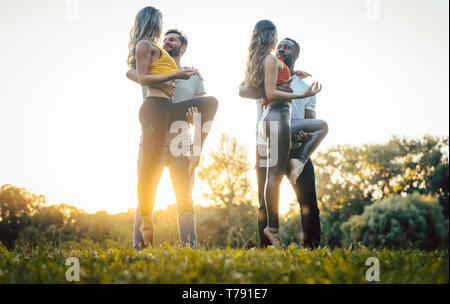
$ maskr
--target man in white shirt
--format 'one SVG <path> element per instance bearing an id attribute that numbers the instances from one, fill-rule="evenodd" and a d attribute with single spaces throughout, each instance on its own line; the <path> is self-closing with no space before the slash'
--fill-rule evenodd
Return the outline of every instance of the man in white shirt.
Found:
<path id="1" fill-rule="evenodd" d="M 168 167 L 175 193 L 177 204 L 179 234 L 181 246 L 197 247 L 196 228 L 192 194 L 194 179 L 194 168 L 198 164 L 199 156 L 196 156 L 193 167 L 189 159 L 183 155 L 174 155 L 170 149 L 179 150 L 178 145 L 183 143 L 189 152 L 190 147 L 193 143 L 193 139 L 189 138 L 184 138 L 180 141 L 180 137 L 189 136 L 189 132 L 182 132 L 182 134 L 167 133 L 158 170 L 155 170 L 158 181 L 162 173 L 164 167 Z M 198 75 L 194 75 L 186 80 L 176 80 L 172 99 L 174 103 L 202 96 L 206 94 L 202 80 Z M 179 69 L 182 69 L 180 61 L 186 50 L 188 44 L 187 37 L 181 32 L 177 30 L 170 30 L 165 33 L 163 47 L 175 61 Z M 138 209 L 135 216 L 135 225 L 133 243 L 134 249 L 139 250 L 143 249 L 143 240 L 139 227 L 141 226 L 142 218 Z M 143 160 L 143 146 L 141 141 L 139 146 L 138 165 L 138 176 L 142 168 Z M 129 70 L 126 76 L 131 80 L 137 82 L 136 70 Z M 192 120 L 193 113 L 198 111 L 191 108 L 187 114 L 188 120 Z M 147 97 L 147 88 L 142 86 L 143 97 Z M 170 89 L 171 84 L 165 84 Z"/>
<path id="2" fill-rule="evenodd" d="M 301 222 L 304 234 L 303 245 L 306 247 L 314 248 L 320 245 L 320 222 L 318 205 L 316 191 L 314 165 L 309 157 L 301 174 L 296 183 L 293 187 L 300 205 L 301 211 Z M 290 38 L 285 38 L 277 45 L 277 56 L 281 57 L 286 65 L 290 68 L 292 78 L 290 87 L 284 84 L 277 87 L 280 90 L 291 90 L 297 94 L 303 93 L 309 86 L 302 79 L 312 75 L 299 71 L 294 73 L 294 67 L 300 52 L 300 48 L 297 42 Z M 266 168 L 258 163 L 267 158 L 258 151 L 264 151 L 266 143 L 258 134 L 258 128 L 256 128 L 257 143 L 256 154 L 256 164 L 255 168 L 257 172 L 259 206 L 258 217 L 258 226 L 261 248 L 270 245 L 270 242 L 262 231 L 267 227 L 267 218 L 266 205 L 264 199 L 264 190 L 266 175 Z M 311 119 L 316 118 L 315 110 L 316 102 L 316 96 L 306 98 L 293 100 L 291 107 L 291 119 Z M 265 95 L 264 88 L 249 88 L 241 85 L 240 92 L 240 97 L 257 99 L 257 127 L 261 117 L 262 110 L 260 97 Z M 309 134 L 303 132 L 296 135 L 298 145 L 293 145 L 291 152 L 290 158 L 294 158 L 298 152 L 301 142 L 307 138 Z M 286 168 L 286 175 L 289 179 L 289 168 Z"/>

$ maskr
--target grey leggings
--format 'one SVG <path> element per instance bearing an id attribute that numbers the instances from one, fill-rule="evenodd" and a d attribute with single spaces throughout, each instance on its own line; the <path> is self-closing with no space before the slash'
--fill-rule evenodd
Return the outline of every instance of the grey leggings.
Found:
<path id="1" fill-rule="evenodd" d="M 264 191 L 268 222 L 268 227 L 278 229 L 279 227 L 278 211 L 279 203 L 279 193 L 280 185 L 286 169 L 290 157 L 292 142 L 292 134 L 302 130 L 313 134 L 302 146 L 296 158 L 306 163 L 306 162 L 321 142 L 328 132 L 328 126 L 326 122 L 322 120 L 314 119 L 291 120 L 289 106 L 282 104 L 272 104 L 263 112 L 261 120 L 260 130 L 267 143 L 267 156 L 266 161 L 263 165 L 267 167 L 266 174 L 266 179 Z"/>

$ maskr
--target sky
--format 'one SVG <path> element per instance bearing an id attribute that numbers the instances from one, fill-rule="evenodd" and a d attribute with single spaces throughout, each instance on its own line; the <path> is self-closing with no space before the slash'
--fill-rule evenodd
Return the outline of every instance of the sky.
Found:
<path id="1" fill-rule="evenodd" d="M 288 36 L 298 41 L 302 50 L 296 68 L 313 74 L 306 82 L 320 81 L 324 88 L 317 97 L 317 117 L 327 121 L 331 130 L 317 151 L 339 144 L 377 143 L 387 141 L 391 135 L 417 137 L 427 134 L 448 136 L 449 116 L 449 31 L 448 0 L 356 0 L 200 1 L 43 0 L 39 1 L 18 0 L 14 1 L 0 0 L 0 185 L 12 184 L 46 196 L 49 203 L 66 203 L 91 212 L 105 210 L 111 213 L 122 212 L 137 206 L 136 186 L 137 182 L 136 166 L 140 129 L 138 113 L 142 98 L 139 86 L 125 78 L 129 34 L 136 14 L 142 8 L 151 4 L 163 12 L 164 30 L 179 28 L 189 36 L 189 45 L 181 65 L 197 67 L 203 76 L 207 93 L 218 98 L 220 105 L 213 127 L 204 149 L 205 157 L 222 133 L 233 135 L 249 149 L 249 162 L 254 163 L 256 108 L 254 101 L 239 98 L 237 87 L 243 79 L 250 38 L 254 25 L 259 19 L 271 19 L 276 25 L 280 39 Z M 155 208 L 164 208 L 175 201 L 167 170 L 160 181 Z M 295 196 L 288 183 L 283 181 L 280 212 L 286 212 Z M 207 204 L 201 195 L 205 188 L 197 179 L 194 192 L 195 204 Z M 253 170 L 248 174 L 254 183 L 256 178 Z"/>

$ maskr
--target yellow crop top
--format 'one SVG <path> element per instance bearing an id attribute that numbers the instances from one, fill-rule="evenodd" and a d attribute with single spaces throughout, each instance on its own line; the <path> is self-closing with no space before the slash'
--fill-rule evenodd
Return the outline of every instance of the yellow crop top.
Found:
<path id="1" fill-rule="evenodd" d="M 176 63 L 173 58 L 169 55 L 167 51 L 162 48 L 158 45 L 154 43 L 151 43 L 155 46 L 161 51 L 161 55 L 159 59 L 151 63 L 150 70 L 150 74 L 153 75 L 166 75 L 174 73 L 178 71 L 178 67 Z"/>

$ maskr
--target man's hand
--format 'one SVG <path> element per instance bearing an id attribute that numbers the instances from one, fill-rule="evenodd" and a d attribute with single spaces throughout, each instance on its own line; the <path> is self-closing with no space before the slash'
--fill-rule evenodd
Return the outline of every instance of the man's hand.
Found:
<path id="1" fill-rule="evenodd" d="M 312 76 L 312 75 L 304 71 L 299 70 L 295 70 L 297 71 L 294 71 L 294 74 L 298 76 L 300 79 L 304 79 L 308 77 Z"/>
<path id="2" fill-rule="evenodd" d="M 171 80 L 173 81 L 168 81 L 161 83 L 157 84 L 153 84 L 149 87 L 156 88 L 157 88 L 161 90 L 167 95 L 171 98 L 173 98 L 174 93 L 176 86 L 175 81 Z"/>
<path id="3" fill-rule="evenodd" d="M 194 113 L 198 113 L 198 109 L 197 107 L 191 106 L 186 113 L 186 117 L 188 121 L 191 125 L 194 125 Z"/>
<path id="4" fill-rule="evenodd" d="M 189 176 L 191 176 L 198 165 L 200 161 L 200 155 L 198 155 L 193 156 L 186 156 L 186 157 L 189 162 L 188 171 Z M 190 106 L 186 114 L 186 117 L 189 123 L 195 127 L 194 122 L 194 115 L 199 113 L 197 107 L 194 106 Z M 198 135 L 197 130 L 194 131 L 194 135 L 193 144 L 194 144 L 198 141 L 196 136 Z"/>
<path id="5" fill-rule="evenodd" d="M 313 133 L 309 133 L 305 132 L 302 130 L 299 131 L 293 134 L 293 139 L 297 142 L 299 142 L 303 144 L 313 135 Z"/>

